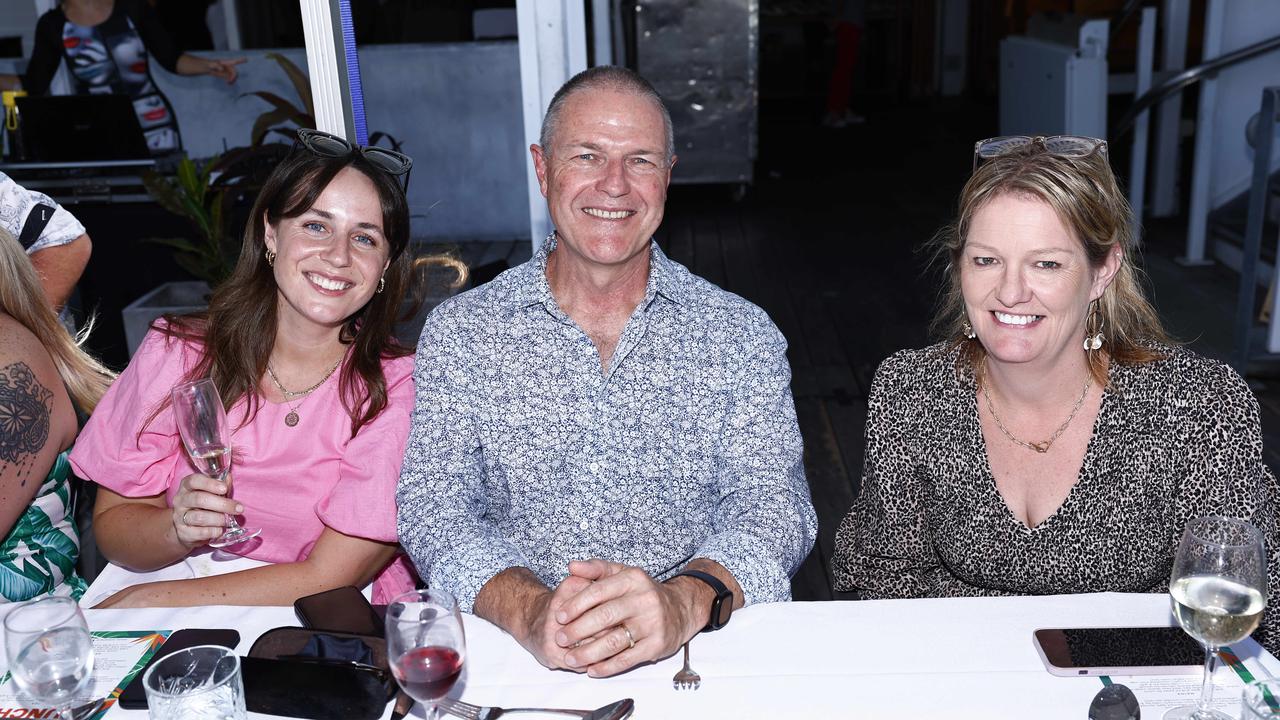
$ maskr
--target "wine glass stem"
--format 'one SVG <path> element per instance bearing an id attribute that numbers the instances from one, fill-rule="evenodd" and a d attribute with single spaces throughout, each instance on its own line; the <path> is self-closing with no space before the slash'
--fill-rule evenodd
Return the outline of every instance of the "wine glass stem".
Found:
<path id="1" fill-rule="evenodd" d="M 224 514 L 225 524 L 225 531 L 232 532 L 240 530 L 240 527 L 232 514 Z M 228 471 L 218 478 L 219 481 L 227 484 L 227 492 L 225 496 L 230 500 L 232 489 L 228 479 L 229 473 L 229 467 Z"/>
<path id="2" fill-rule="evenodd" d="M 1218 661 L 1217 648 L 1206 645 L 1206 657 L 1200 697 L 1197 703 L 1198 710 L 1210 710 L 1210 705 L 1213 699 L 1214 686 L 1213 685 L 1213 675 Z"/>

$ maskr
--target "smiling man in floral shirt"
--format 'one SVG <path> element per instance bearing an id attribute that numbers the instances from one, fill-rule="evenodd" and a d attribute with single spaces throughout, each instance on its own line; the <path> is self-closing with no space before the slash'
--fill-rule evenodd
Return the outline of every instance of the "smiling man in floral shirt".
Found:
<path id="1" fill-rule="evenodd" d="M 813 546 L 816 524 L 804 473 L 784 339 L 763 311 L 671 262 L 651 239 L 661 222 L 674 158 L 670 119 L 651 85 L 629 70 L 600 66 L 574 77 L 553 97 L 532 159 L 556 229 L 530 262 L 442 305 L 428 319 L 419 345 L 416 374 L 417 403 L 398 493 L 400 540 L 429 586 L 453 591 L 462 607 L 505 628 L 544 665 L 604 676 L 671 654 L 698 631 L 718 629 L 743 604 L 790 600 L 789 578 Z"/>

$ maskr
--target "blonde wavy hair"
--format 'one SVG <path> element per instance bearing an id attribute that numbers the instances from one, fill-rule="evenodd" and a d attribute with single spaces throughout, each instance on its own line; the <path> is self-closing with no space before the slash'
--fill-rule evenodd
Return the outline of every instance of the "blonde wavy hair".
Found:
<path id="1" fill-rule="evenodd" d="M 1107 359 L 1130 366 L 1162 359 L 1157 345 L 1174 345 L 1142 289 L 1142 271 L 1135 265 L 1130 208 L 1101 149 L 1085 157 L 1067 157 L 1047 151 L 1042 142 L 1033 142 L 990 159 L 977 168 L 961 192 L 955 221 L 941 229 L 931 241 L 935 264 L 945 263 L 945 282 L 930 330 L 952 348 L 960 347 L 959 366 L 977 372 L 987 353 L 979 340 L 965 338 L 963 328 L 967 320 L 960 282 L 960 260 L 974 214 L 994 198 L 1005 195 L 1037 199 L 1048 204 L 1080 243 L 1092 267 L 1100 267 L 1113 249 L 1120 248 L 1120 267 L 1097 303 L 1105 325 L 1103 352 L 1087 353 L 1092 374 L 1100 386 L 1107 384 Z"/>
<path id="2" fill-rule="evenodd" d="M 20 244 L 10 233 L 0 226 L 0 311 L 12 317 L 34 334 L 52 358 L 74 404 L 85 414 L 91 414 L 116 375 L 81 347 L 92 329 L 93 321 L 91 317 L 73 339 L 49 305 L 36 271 Z"/>

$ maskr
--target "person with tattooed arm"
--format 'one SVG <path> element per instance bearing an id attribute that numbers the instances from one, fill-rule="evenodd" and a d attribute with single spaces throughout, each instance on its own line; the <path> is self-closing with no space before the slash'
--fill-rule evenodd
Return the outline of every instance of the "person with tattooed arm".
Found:
<path id="1" fill-rule="evenodd" d="M 70 499 L 68 452 L 79 430 L 75 410 L 90 414 L 115 376 L 78 345 L 93 327 L 91 322 L 73 339 L 59 322 L 43 290 L 36 270 L 17 239 L 0 224 L 0 534 L 0 559 L 0 602 L 17 602 L 44 595 L 68 595 L 79 598 L 86 583 L 74 572 L 79 548 Z"/>

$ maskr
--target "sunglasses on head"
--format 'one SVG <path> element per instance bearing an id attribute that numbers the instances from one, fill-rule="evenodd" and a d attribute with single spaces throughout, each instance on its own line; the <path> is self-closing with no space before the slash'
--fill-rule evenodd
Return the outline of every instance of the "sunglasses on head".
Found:
<path id="1" fill-rule="evenodd" d="M 1097 152 L 1107 155 L 1107 141 L 1085 136 L 1066 135 L 1044 136 L 1030 136 L 1020 135 L 989 138 L 975 143 L 973 162 L 973 170 L 977 168 L 980 163 L 1032 144 L 1038 144 L 1050 154 L 1068 158 L 1086 158 Z"/>
<path id="2" fill-rule="evenodd" d="M 408 156 L 395 151 L 376 146 L 358 146 L 339 136 L 314 129 L 304 128 L 297 131 L 295 148 L 299 145 L 317 156 L 335 158 L 344 158 L 358 152 L 374 166 L 394 177 L 403 177 L 403 189 L 407 192 L 408 179 L 414 161 Z"/>

